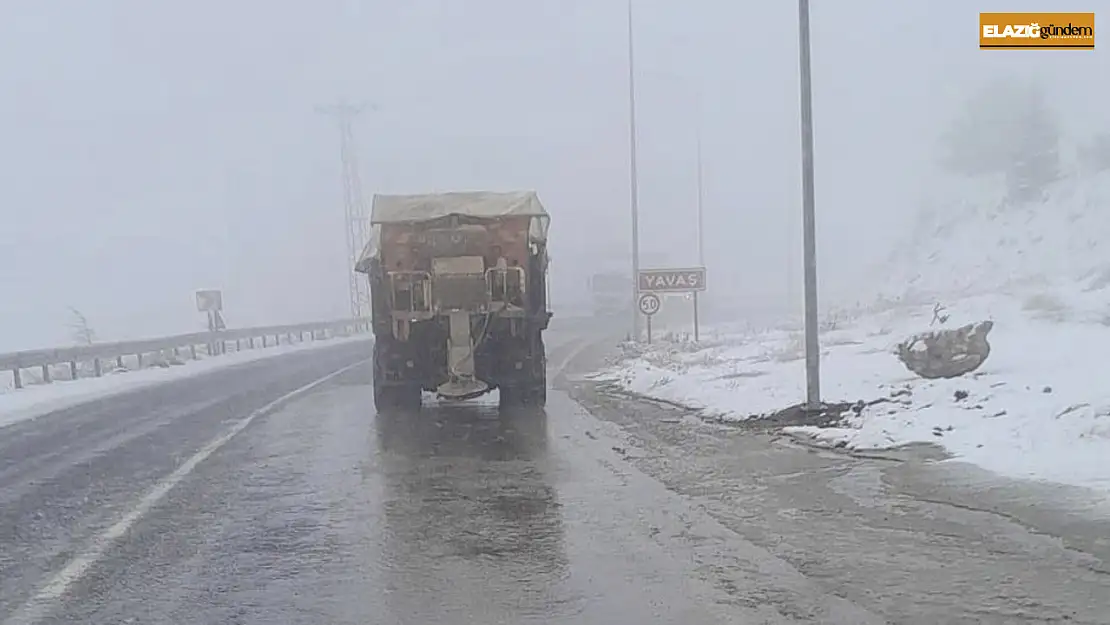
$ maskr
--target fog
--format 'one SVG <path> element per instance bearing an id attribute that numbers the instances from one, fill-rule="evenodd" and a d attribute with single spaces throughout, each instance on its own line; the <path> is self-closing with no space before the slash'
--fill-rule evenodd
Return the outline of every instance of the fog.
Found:
<path id="1" fill-rule="evenodd" d="M 552 295 L 557 310 L 585 297 L 585 280 L 597 263 L 629 257 L 629 207 L 626 3 L 622 0 L 452 0 L 267 2 L 255 0 L 12 2 L 0 3 L 0 298 L 0 351 L 68 344 L 69 306 L 82 311 L 103 340 L 193 331 L 205 325 L 192 300 L 197 288 L 222 288 L 229 327 L 346 317 L 348 278 L 337 128 L 315 108 L 344 99 L 375 104 L 355 124 L 365 194 L 475 189 L 536 189 L 551 213 Z M 679 265 L 695 263 L 696 132 L 703 132 L 705 249 L 711 299 L 729 316 L 753 310 L 793 313 L 801 309 L 801 225 L 796 3 L 634 0 L 641 247 Z M 1105 82 L 1110 66 L 1102 51 L 979 51 L 975 35 L 978 11 L 1042 10 L 1045 4 L 1018 0 L 908 2 L 815 0 L 812 15 L 819 277 L 823 304 L 868 297 L 868 282 L 913 220 L 917 193 L 935 182 L 936 139 L 969 89 L 998 75 L 1014 75 L 1043 84 L 1068 129 L 1107 128 Z"/>

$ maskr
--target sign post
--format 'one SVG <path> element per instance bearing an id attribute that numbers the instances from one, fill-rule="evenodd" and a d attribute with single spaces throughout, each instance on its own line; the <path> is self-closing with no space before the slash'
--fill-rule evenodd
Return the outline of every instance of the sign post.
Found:
<path id="1" fill-rule="evenodd" d="M 213 289 L 196 290 L 196 302 L 198 311 L 206 313 L 208 318 L 208 330 L 211 334 L 226 328 L 221 315 L 222 307 L 222 291 Z M 226 347 L 222 341 L 214 341 L 208 345 L 208 354 L 212 355 L 218 352 L 223 353 Z"/>
<path id="2" fill-rule="evenodd" d="M 699 317 L 698 296 L 698 292 L 696 291 L 692 293 L 693 309 L 693 318 L 694 338 L 695 342 L 700 342 L 699 331 Z"/>
<path id="3" fill-rule="evenodd" d="M 692 268 L 662 269 L 643 269 L 639 271 L 637 278 L 637 287 L 640 294 L 640 311 L 647 316 L 650 324 L 650 316 L 657 312 L 661 304 L 656 293 L 691 293 L 693 297 L 693 320 L 695 341 L 699 340 L 699 324 L 698 293 L 706 290 L 706 270 L 703 266 Z M 656 303 L 653 311 L 649 313 L 643 309 L 646 295 L 652 295 Z"/>
<path id="4" fill-rule="evenodd" d="M 651 317 L 661 308 L 661 300 L 658 295 L 648 292 L 639 294 L 638 305 L 639 310 L 646 318 L 647 343 L 651 345 L 652 339 Z"/>

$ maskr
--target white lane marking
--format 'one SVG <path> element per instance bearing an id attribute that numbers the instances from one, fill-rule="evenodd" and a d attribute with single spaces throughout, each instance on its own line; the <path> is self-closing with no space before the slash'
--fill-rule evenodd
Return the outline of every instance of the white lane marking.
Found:
<path id="1" fill-rule="evenodd" d="M 124 516 L 102 533 L 96 536 L 82 553 L 71 560 L 17 612 L 3 621 L 4 625 L 31 625 L 43 619 L 53 607 L 52 603 L 61 598 L 71 586 L 82 578 L 90 568 L 105 556 L 110 548 L 159 503 L 173 488 L 184 480 L 195 468 L 247 427 L 256 419 L 273 411 L 283 404 L 369 361 L 365 359 L 342 368 L 282 396 L 243 418 L 222 435 L 210 441 L 142 497 Z"/>
<path id="2" fill-rule="evenodd" d="M 572 349 L 570 353 L 566 356 L 556 368 L 556 376 L 564 374 L 565 370 L 573 359 L 577 357 L 580 353 L 593 344 L 594 344 L 590 338 L 580 339 L 579 344 Z"/>
<path id="3" fill-rule="evenodd" d="M 566 374 L 566 367 L 571 366 L 571 362 L 580 354 L 586 350 L 586 347 L 593 345 L 597 340 L 590 337 L 585 337 L 585 339 L 577 339 L 578 344 L 574 346 L 570 353 L 566 355 L 562 361 L 555 368 L 555 377 Z"/>

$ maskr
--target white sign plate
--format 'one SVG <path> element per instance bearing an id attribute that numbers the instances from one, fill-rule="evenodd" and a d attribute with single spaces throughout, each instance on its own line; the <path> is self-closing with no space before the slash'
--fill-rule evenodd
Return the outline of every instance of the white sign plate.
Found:
<path id="1" fill-rule="evenodd" d="M 222 310 L 222 292 L 219 290 L 197 290 L 196 295 L 197 309 L 201 312 L 218 311 Z"/>
<path id="2" fill-rule="evenodd" d="M 702 267 L 680 269 L 640 269 L 638 279 L 639 291 L 680 293 L 685 292 L 706 291 L 706 269 Z"/>

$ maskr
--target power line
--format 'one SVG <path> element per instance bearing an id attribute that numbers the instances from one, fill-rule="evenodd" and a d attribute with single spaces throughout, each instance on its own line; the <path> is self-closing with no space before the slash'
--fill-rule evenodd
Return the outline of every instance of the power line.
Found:
<path id="1" fill-rule="evenodd" d="M 369 229 L 369 216 L 363 193 L 353 129 L 354 119 L 366 110 L 376 108 L 365 104 L 352 105 L 345 102 L 335 104 L 316 107 L 317 112 L 332 117 L 337 124 L 340 134 L 340 152 L 343 184 L 349 283 L 350 312 L 353 317 L 361 317 L 368 313 L 370 304 L 368 282 L 353 269 L 368 239 Z"/>

